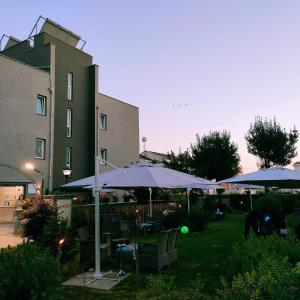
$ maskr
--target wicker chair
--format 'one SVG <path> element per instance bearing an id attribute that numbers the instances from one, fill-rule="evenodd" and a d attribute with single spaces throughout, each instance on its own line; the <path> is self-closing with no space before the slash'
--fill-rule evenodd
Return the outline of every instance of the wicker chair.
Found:
<path id="1" fill-rule="evenodd" d="M 178 260 L 177 249 L 177 240 L 178 236 L 179 228 L 173 228 L 170 233 L 169 236 L 167 246 L 167 250 L 169 262 L 169 265 L 174 262 Z"/>
<path id="2" fill-rule="evenodd" d="M 116 214 L 104 214 L 102 215 L 101 216 L 101 228 L 103 233 L 109 233 L 111 238 L 111 249 L 113 254 L 115 254 L 115 251 L 118 246 L 118 244 L 123 243 L 129 243 L 129 230 L 128 221 L 122 221 L 120 215 Z"/>
<path id="3" fill-rule="evenodd" d="M 294 225 L 296 228 L 299 223 L 300 225 L 300 208 L 295 208 L 294 212 L 293 213 Z"/>
<path id="4" fill-rule="evenodd" d="M 167 251 L 167 247 L 169 235 L 171 231 L 169 230 L 160 232 L 160 237 L 158 243 L 139 243 L 138 246 L 137 256 L 139 268 L 142 269 L 149 268 L 160 272 L 163 267 L 167 265 L 170 269 L 169 259 Z"/>
<path id="5" fill-rule="evenodd" d="M 95 240 L 90 237 L 86 226 L 79 228 L 78 233 L 79 231 L 80 245 L 80 266 L 87 267 L 93 266 L 95 263 Z M 105 234 L 101 236 L 100 253 L 100 258 L 101 262 L 105 261 L 107 258 L 111 253 L 111 239 L 109 234 Z"/>

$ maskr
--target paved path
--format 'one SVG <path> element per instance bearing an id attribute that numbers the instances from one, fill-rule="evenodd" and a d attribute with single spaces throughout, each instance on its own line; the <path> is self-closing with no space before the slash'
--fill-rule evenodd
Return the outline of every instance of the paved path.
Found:
<path id="1" fill-rule="evenodd" d="M 15 246 L 21 243 L 22 243 L 23 239 L 21 237 L 14 235 L 13 230 L 13 223 L 9 223 L 5 224 L 0 224 L 0 248 L 5 248 L 9 245 L 11 246 Z"/>

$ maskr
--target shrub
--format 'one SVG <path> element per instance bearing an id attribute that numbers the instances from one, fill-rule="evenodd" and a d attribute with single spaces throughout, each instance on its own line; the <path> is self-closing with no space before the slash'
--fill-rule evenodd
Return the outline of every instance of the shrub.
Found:
<path id="1" fill-rule="evenodd" d="M 205 229 L 207 225 L 209 218 L 208 214 L 202 209 L 192 209 L 190 212 L 190 214 L 182 225 L 184 225 L 188 226 L 191 232 L 200 231 Z"/>
<path id="2" fill-rule="evenodd" d="M 264 211 L 277 212 L 282 212 L 285 214 L 291 214 L 294 210 L 297 203 L 299 202 L 300 198 L 298 194 L 274 194 L 268 193 L 270 194 L 264 194 L 266 195 L 260 197 L 254 201 L 254 205 L 255 209 L 256 209 Z"/>
<path id="3" fill-rule="evenodd" d="M 170 228 L 180 227 L 180 226 L 184 225 L 189 227 L 190 231 L 200 231 L 204 229 L 205 229 L 209 219 L 208 213 L 206 212 L 202 209 L 193 209 L 190 211 L 190 215 L 188 215 L 188 213 L 186 209 L 178 209 L 174 212 L 169 214 L 163 218 L 162 223 L 163 227 L 167 229 Z"/>
<path id="4" fill-rule="evenodd" d="M 234 299 L 258 299 L 256 300 L 265 299 L 299 299 L 300 295 L 300 274 L 298 270 L 290 264 L 286 258 L 279 256 L 271 256 L 265 255 L 252 271 L 236 275 L 233 279 L 231 284 L 228 284 L 224 279 L 222 282 L 225 289 L 217 291 L 221 299 L 229 300 Z"/>
<path id="5" fill-rule="evenodd" d="M 60 279 L 57 262 L 55 258 L 51 257 L 49 251 L 44 250 L 33 244 L 23 244 L 14 248 L 2 249 L 0 251 L 0 299 L 6 300 L 10 299 L 20 299 L 24 300 L 31 299 L 54 299 L 54 297 L 60 284 Z"/>
<path id="6" fill-rule="evenodd" d="M 183 219 L 187 217 L 187 210 L 182 208 L 181 209 L 177 209 L 173 212 L 170 213 L 163 217 L 162 222 L 162 226 L 167 229 L 171 228 L 175 228 L 181 226 L 183 222 Z"/>
<path id="7" fill-rule="evenodd" d="M 204 286 L 202 276 L 198 273 L 195 280 L 192 280 L 190 283 L 191 288 L 186 288 L 183 290 L 178 290 L 175 282 L 175 278 L 172 276 L 164 277 L 160 276 L 156 276 L 150 275 L 146 277 L 147 290 L 141 295 L 137 295 L 137 299 L 145 299 L 168 300 L 180 300 L 184 299 L 195 300 L 206 300 L 211 299 L 205 295 L 204 296 L 203 290 Z"/>
<path id="8" fill-rule="evenodd" d="M 52 255 L 56 255 L 58 248 L 58 241 L 62 238 L 64 238 L 64 245 L 62 249 L 62 261 L 64 261 L 68 258 L 72 257 L 76 253 L 75 240 L 75 235 L 71 228 L 67 228 L 67 221 L 61 217 L 58 211 L 58 207 L 53 207 L 45 204 L 41 204 L 33 207 L 27 210 L 25 214 L 26 220 L 23 232 L 24 236 L 37 242 L 40 246 L 49 248 Z"/>
<path id="9" fill-rule="evenodd" d="M 296 241 L 293 237 L 291 237 L 284 239 L 281 238 L 276 235 L 270 236 L 263 238 L 259 238 L 251 235 L 248 240 L 242 240 L 236 243 L 233 247 L 233 251 L 231 255 L 228 260 L 228 269 L 231 273 L 232 276 L 238 273 L 243 273 L 255 269 L 263 257 L 267 255 L 270 256 L 276 256 L 287 257 L 291 263 L 295 263 L 300 261 L 300 242 Z"/>
<path id="10" fill-rule="evenodd" d="M 24 217 L 26 221 L 24 225 L 23 230 L 24 236 L 35 241 L 41 241 L 43 233 L 44 228 L 48 221 L 52 213 L 52 209 L 48 205 L 35 203 L 35 205 L 29 207 L 24 213 Z"/>

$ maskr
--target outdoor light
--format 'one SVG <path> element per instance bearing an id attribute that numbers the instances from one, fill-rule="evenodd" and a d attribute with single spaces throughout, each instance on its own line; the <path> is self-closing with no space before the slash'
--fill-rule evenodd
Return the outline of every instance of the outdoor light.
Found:
<path id="1" fill-rule="evenodd" d="M 41 184 L 40 188 L 41 196 L 41 198 L 44 190 L 44 175 L 42 171 L 36 168 L 35 167 L 33 164 L 28 162 L 28 163 L 25 164 L 25 168 L 28 170 L 31 170 L 36 172 L 40 174 L 41 176 Z"/>
<path id="2" fill-rule="evenodd" d="M 30 170 L 34 170 L 34 168 L 33 164 L 29 163 L 26 163 L 25 166 L 26 169 Z"/>
<path id="3" fill-rule="evenodd" d="M 72 170 L 71 169 L 67 167 L 68 168 L 63 169 L 63 173 L 65 177 L 66 181 L 67 184 L 67 182 L 69 177 L 70 177 Z"/>
<path id="4" fill-rule="evenodd" d="M 59 246 L 62 247 L 65 240 L 65 238 L 63 238 L 59 240 L 58 243 Z"/>
<path id="5" fill-rule="evenodd" d="M 63 243 L 64 245 L 65 238 L 62 238 L 57 241 L 58 248 L 57 255 L 58 269 L 60 269 L 61 263 L 62 249 Z"/>

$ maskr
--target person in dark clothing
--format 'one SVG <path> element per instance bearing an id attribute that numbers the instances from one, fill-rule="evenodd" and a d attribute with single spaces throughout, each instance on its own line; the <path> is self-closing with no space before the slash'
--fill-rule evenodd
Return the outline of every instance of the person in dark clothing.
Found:
<path id="1" fill-rule="evenodd" d="M 286 225 L 285 219 L 285 215 L 284 213 L 280 211 L 281 212 L 275 212 L 272 214 L 273 224 L 274 222 L 274 227 L 279 236 L 284 236 L 283 230 L 285 230 L 287 226 Z"/>
<path id="2" fill-rule="evenodd" d="M 260 213 L 256 210 L 251 210 L 246 216 L 244 226 L 244 235 L 245 239 L 247 239 L 250 232 L 251 227 L 253 231 L 256 236 L 259 232 L 259 227 Z"/>

